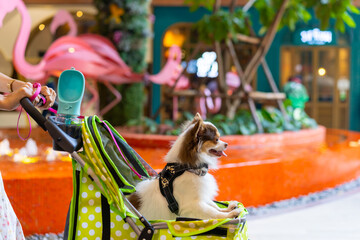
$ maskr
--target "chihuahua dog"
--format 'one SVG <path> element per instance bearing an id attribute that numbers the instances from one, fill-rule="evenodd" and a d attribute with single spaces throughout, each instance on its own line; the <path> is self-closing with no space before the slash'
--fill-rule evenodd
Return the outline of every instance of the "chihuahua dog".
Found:
<path id="1" fill-rule="evenodd" d="M 129 196 L 129 200 L 147 219 L 152 220 L 159 219 L 173 220 L 180 216 L 185 217 L 201 219 L 214 219 L 233 218 L 238 216 L 240 211 L 236 206 L 236 202 L 231 202 L 227 208 L 220 208 L 213 202 L 218 190 L 217 184 L 215 179 L 212 175 L 208 173 L 208 169 L 216 169 L 218 158 L 222 156 L 226 156 L 224 152 L 228 144 L 220 140 L 220 135 L 216 127 L 210 122 L 203 121 L 203 120 L 198 112 L 193 120 L 184 125 L 183 130 L 165 157 L 165 160 L 167 164 L 158 177 L 142 181 L 136 187 L 136 192 Z"/>

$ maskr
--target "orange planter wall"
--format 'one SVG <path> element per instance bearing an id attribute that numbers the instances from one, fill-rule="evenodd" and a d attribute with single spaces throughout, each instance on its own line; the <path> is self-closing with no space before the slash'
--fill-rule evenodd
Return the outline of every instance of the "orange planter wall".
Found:
<path id="1" fill-rule="evenodd" d="M 257 206 L 326 189 L 354 179 L 360 176 L 360 133 L 338 130 L 331 130 L 320 127 L 316 129 L 294 132 L 287 132 L 280 134 L 259 134 L 251 136 L 226 136 L 222 139 L 230 144 L 226 152 L 228 156 L 220 158 L 219 169 L 213 172 L 219 186 L 218 200 L 237 200 L 243 202 L 245 206 Z M 30 164 L 14 163 L 0 157 L 0 170 L 3 176 L 6 191 L 26 234 L 54 232 L 58 233 L 63 231 L 66 215 L 72 192 L 72 171 L 70 162 L 57 161 L 51 162 L 42 161 Z M 170 136 L 147 135 L 123 133 L 124 138 L 155 170 L 160 171 L 164 165 L 163 158 L 176 137 Z M 31 136 L 37 141 L 40 150 L 47 146 L 51 145 L 51 139 L 39 129 L 35 129 Z M 6 137 L 10 139 L 12 148 L 21 144 L 16 135 L 16 130 L 0 131 L 0 140 Z"/>
<path id="2" fill-rule="evenodd" d="M 226 152 L 228 156 L 220 158 L 219 169 L 213 172 L 219 186 L 218 200 L 237 200 L 242 202 L 247 206 L 257 206 L 326 189 L 354 179 L 360 176 L 360 149 L 356 144 L 360 138 L 360 133 L 332 129 L 328 130 L 320 126 L 319 128 L 294 132 L 285 132 L 281 134 L 258 134 L 250 136 L 225 136 L 221 139 L 230 144 Z M 159 171 L 164 165 L 162 159 L 168 150 L 170 143 L 177 138 L 170 136 L 154 136 L 134 134 L 123 134 L 126 140 L 151 166 Z"/>
<path id="3" fill-rule="evenodd" d="M 22 226 L 25 235 L 37 233 L 42 234 L 51 232 L 56 233 L 61 233 L 64 229 L 67 211 L 69 206 L 72 194 L 72 169 L 71 162 L 59 161 L 48 162 L 44 160 L 45 153 L 45 149 L 52 146 L 52 140 L 41 128 L 34 128 L 31 134 L 31 138 L 35 140 L 37 144 L 39 154 L 37 162 L 28 164 L 10 161 L 10 158 L 6 156 L 0 156 L 0 169 L 3 179 L 5 190 L 16 214 Z M 6 138 L 10 140 L 10 147 L 13 149 L 19 149 L 25 146 L 25 142 L 21 141 L 17 135 L 16 129 L 9 130 L 0 130 L 0 141 Z M 27 136 L 27 129 L 20 132 L 22 136 Z"/>

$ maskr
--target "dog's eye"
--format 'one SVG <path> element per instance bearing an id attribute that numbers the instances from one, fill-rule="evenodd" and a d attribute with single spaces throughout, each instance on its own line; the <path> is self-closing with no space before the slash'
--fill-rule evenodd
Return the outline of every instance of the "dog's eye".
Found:
<path id="1" fill-rule="evenodd" d="M 216 141 L 217 142 L 220 140 L 217 138 Z"/>

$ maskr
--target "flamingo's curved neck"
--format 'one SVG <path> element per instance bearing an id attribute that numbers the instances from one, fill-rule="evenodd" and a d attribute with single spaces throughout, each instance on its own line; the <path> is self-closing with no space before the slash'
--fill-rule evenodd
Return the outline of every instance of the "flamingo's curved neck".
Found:
<path id="1" fill-rule="evenodd" d="M 26 78 L 34 80 L 38 80 L 44 78 L 44 70 L 45 62 L 43 61 L 36 65 L 29 64 L 25 58 L 25 52 L 28 40 L 30 35 L 31 25 L 31 19 L 25 5 L 22 1 L 17 1 L 18 4 L 17 7 L 18 10 L 21 15 L 22 20 L 20 29 L 15 45 L 13 52 L 13 59 L 14 65 L 17 71 Z"/>

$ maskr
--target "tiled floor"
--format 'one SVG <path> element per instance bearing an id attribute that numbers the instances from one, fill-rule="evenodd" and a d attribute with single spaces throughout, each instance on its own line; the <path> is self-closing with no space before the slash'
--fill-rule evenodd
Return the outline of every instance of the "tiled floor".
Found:
<path id="1" fill-rule="evenodd" d="M 279 240 L 360 240 L 360 189 L 358 191 L 326 202 L 302 209 L 276 215 L 259 218 L 248 219 L 250 240 L 270 240 L 274 239 Z"/>

